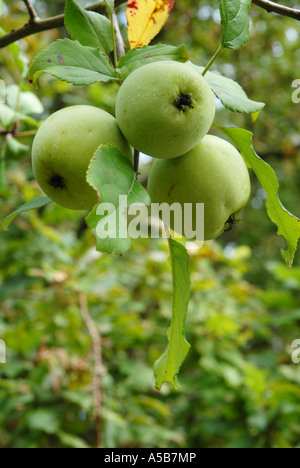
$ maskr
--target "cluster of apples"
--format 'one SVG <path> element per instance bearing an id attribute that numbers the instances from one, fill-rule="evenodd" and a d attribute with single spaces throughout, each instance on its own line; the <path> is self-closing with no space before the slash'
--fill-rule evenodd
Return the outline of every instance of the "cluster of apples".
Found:
<path id="1" fill-rule="evenodd" d="M 39 130 L 34 140 L 32 157 L 34 174 L 43 191 L 54 201 L 66 208 L 80 210 L 93 208 L 97 201 L 97 194 L 86 182 L 86 172 L 91 158 L 100 145 L 112 144 L 132 161 L 132 147 L 143 153 L 156 158 L 150 173 L 148 189 L 153 203 L 181 204 L 190 203 L 196 208 L 196 203 L 204 203 L 205 211 L 204 240 L 216 239 L 226 228 L 235 215 L 245 206 L 250 196 L 250 182 L 248 170 L 240 153 L 227 141 L 207 134 L 211 127 L 215 116 L 215 99 L 207 82 L 191 64 L 168 61 L 148 64 L 133 72 L 123 83 L 118 93 L 116 107 L 116 119 L 105 111 L 89 106 L 74 106 L 59 111 L 48 118 Z"/>

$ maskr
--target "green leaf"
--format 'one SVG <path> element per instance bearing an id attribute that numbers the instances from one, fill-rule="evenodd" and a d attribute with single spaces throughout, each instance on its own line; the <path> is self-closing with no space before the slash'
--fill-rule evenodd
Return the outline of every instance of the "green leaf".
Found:
<path id="1" fill-rule="evenodd" d="M 170 239 L 169 241 L 172 266 L 173 286 L 173 314 L 171 327 L 168 333 L 169 344 L 165 352 L 155 364 L 154 369 L 156 382 L 156 386 L 159 390 L 164 382 L 170 382 L 176 390 L 178 388 L 177 377 L 181 366 L 188 353 L 190 346 L 186 340 L 184 334 L 184 330 L 190 296 L 191 284 L 188 268 L 189 257 L 185 247 L 174 240 Z"/>
<path id="2" fill-rule="evenodd" d="M 28 72 L 28 65 L 29 61 L 27 57 L 22 53 L 22 50 L 16 41 L 8 46 L 8 48 L 10 51 L 19 70 L 23 78 L 25 78 Z"/>
<path id="3" fill-rule="evenodd" d="M 58 431 L 59 427 L 59 422 L 56 415 L 52 410 L 42 409 L 38 409 L 33 411 L 29 414 L 27 418 L 27 422 L 28 428 L 35 431 L 39 431 L 44 432 L 48 434 L 54 434 Z"/>
<path id="4" fill-rule="evenodd" d="M 82 439 L 72 434 L 65 433 L 61 431 L 57 433 L 57 435 L 62 444 L 68 448 L 85 449 L 87 449 L 91 447 Z"/>
<path id="5" fill-rule="evenodd" d="M 123 211 L 133 204 L 140 203 L 146 205 L 150 205 L 150 197 L 144 188 L 136 179 L 134 171 L 131 163 L 125 155 L 121 153 L 112 145 L 106 145 L 99 148 L 96 152 L 91 162 L 87 175 L 87 181 L 99 194 L 101 202 L 87 217 L 87 224 L 94 233 L 97 240 L 97 251 L 118 255 L 122 255 L 131 248 L 131 240 L 127 231 L 127 223 L 120 236 L 120 229 Z M 104 206 L 103 203 L 110 203 L 112 210 L 108 215 L 99 215 L 98 207 Z M 97 233 L 97 227 L 102 226 L 107 234 L 106 238 L 99 237 Z M 125 205 L 120 205 L 120 196 L 124 196 L 128 197 Z"/>
<path id="6" fill-rule="evenodd" d="M 141 48 L 131 50 L 122 57 L 119 62 L 119 71 L 122 78 L 125 79 L 129 75 L 136 69 L 149 63 L 159 61 L 172 60 L 181 62 L 185 62 L 189 60 L 189 56 L 185 46 L 184 45 L 177 47 L 170 45 L 159 44 L 152 46 L 145 46 Z"/>
<path id="7" fill-rule="evenodd" d="M 255 113 L 262 110 L 264 108 L 265 104 L 261 102 L 254 101 L 249 99 L 247 95 L 241 86 L 236 82 L 230 79 L 218 74 L 208 71 L 204 77 L 208 82 L 217 98 L 219 99 L 226 108 L 234 112 L 243 112 L 251 114 Z M 193 64 L 190 64 L 202 74 L 204 67 L 200 67 Z"/>
<path id="8" fill-rule="evenodd" d="M 19 112 L 15 112 L 15 111 L 5 104 L 0 104 L 0 123 L 3 127 L 8 128 L 18 121 L 22 121 L 34 126 L 37 126 L 38 124 L 36 120 Z"/>
<path id="9" fill-rule="evenodd" d="M 0 125 L 4 127 L 4 128 L 8 128 L 10 126 L 9 125 L 13 124 L 16 120 L 14 120 L 15 116 L 15 112 L 9 107 L 5 104 L 0 104 Z"/>
<path id="10" fill-rule="evenodd" d="M 12 85 L 7 87 L 6 92 L 6 102 L 8 106 L 12 109 L 16 111 L 17 110 L 21 113 L 25 115 L 40 114 L 44 112 L 44 108 L 42 104 L 35 94 L 31 92 L 21 92 L 19 87 L 16 85 Z"/>
<path id="11" fill-rule="evenodd" d="M 110 65 L 108 57 L 101 52 L 97 48 L 86 47 L 82 45 L 77 41 L 73 41 L 68 39 L 61 39 L 56 41 L 38 55 L 34 60 L 29 71 L 29 80 L 34 86 L 39 76 L 42 72 L 47 72 L 59 79 L 73 84 L 77 86 L 84 85 L 89 85 L 94 83 L 103 81 L 105 82 L 117 79 L 117 75 L 115 71 Z"/>
<path id="12" fill-rule="evenodd" d="M 65 25 L 73 40 L 77 40 L 84 46 L 88 46 L 97 48 L 106 53 L 110 53 L 113 49 L 113 45 L 111 23 L 105 16 L 95 12 L 85 10 L 72 0 L 67 0 L 65 11 Z"/>
<path id="13" fill-rule="evenodd" d="M 245 129 L 218 127 L 219 129 L 227 135 L 234 142 L 241 152 L 247 163 L 254 171 L 267 195 L 267 200 L 266 204 L 269 217 L 278 227 L 278 236 L 283 236 L 286 240 L 288 244 L 288 250 L 282 250 L 282 255 L 289 267 L 292 266 L 293 261 L 300 235 L 300 220 L 290 213 L 282 204 L 278 196 L 279 184 L 275 172 L 267 163 L 258 156 L 254 149 L 252 141 L 253 134 Z"/>
<path id="14" fill-rule="evenodd" d="M 35 199 L 28 202 L 21 207 L 19 209 L 12 213 L 4 219 L 1 226 L 3 230 L 7 230 L 12 221 L 20 214 L 27 212 L 33 209 L 38 209 L 52 203 L 52 200 L 50 199 L 46 196 L 39 196 L 39 197 Z"/>
<path id="15" fill-rule="evenodd" d="M 4 8 L 2 7 L 4 7 L 4 3 L 3 0 L 0 0 L 0 16 L 2 16 Z"/>
<path id="16" fill-rule="evenodd" d="M 252 1 L 253 0 L 219 0 L 220 6 L 220 10 L 222 21 L 222 44 L 223 48 L 234 49 L 241 49 L 249 40 L 249 11 Z"/>
<path id="17" fill-rule="evenodd" d="M 252 113 L 251 118 L 252 122 L 256 122 L 260 115 L 261 111 L 260 110 L 254 113 Z"/>
<path id="18" fill-rule="evenodd" d="M 22 75 L 22 77 L 25 77 L 27 73 L 28 69 L 28 61 L 27 57 L 23 54 L 17 42 L 14 42 L 8 46 L 8 50 L 10 51 L 15 62 L 19 70 Z M 6 32 L 1 26 L 0 28 L 0 37 L 5 34 L 6 34 Z"/>
<path id="19" fill-rule="evenodd" d="M 25 154 L 29 151 L 29 146 L 21 143 L 18 140 L 11 136 L 8 136 L 7 139 L 7 145 L 8 149 L 12 155 L 17 156 L 19 156 Z"/>

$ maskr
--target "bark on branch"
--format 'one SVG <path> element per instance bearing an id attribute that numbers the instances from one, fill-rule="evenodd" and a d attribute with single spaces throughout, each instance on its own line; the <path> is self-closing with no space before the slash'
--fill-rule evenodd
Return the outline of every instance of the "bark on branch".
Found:
<path id="1" fill-rule="evenodd" d="M 297 20 L 300 21 L 300 10 L 291 8 L 268 0 L 253 0 L 253 4 L 254 4 L 264 9 L 268 12 L 271 13 L 271 12 L 276 13 L 280 15 L 289 17 Z"/>
<path id="2" fill-rule="evenodd" d="M 36 11 L 31 3 L 31 0 L 23 0 L 25 4 L 28 11 L 30 18 L 31 23 L 37 19 L 38 19 L 38 15 Z"/>
<path id="3" fill-rule="evenodd" d="M 39 19 L 37 16 L 33 17 L 31 16 L 29 22 L 23 26 L 12 31 L 0 37 L 0 49 L 9 45 L 14 42 L 34 34 L 62 27 L 64 26 L 64 15 L 57 16 L 45 19 Z M 106 14 L 107 10 L 105 5 L 103 1 L 92 5 L 86 8 L 88 10 L 97 12 L 102 14 Z M 124 2 L 124 0 L 116 0 L 115 2 L 116 8 Z M 29 1 L 25 1 L 26 6 L 30 4 L 32 6 Z"/>

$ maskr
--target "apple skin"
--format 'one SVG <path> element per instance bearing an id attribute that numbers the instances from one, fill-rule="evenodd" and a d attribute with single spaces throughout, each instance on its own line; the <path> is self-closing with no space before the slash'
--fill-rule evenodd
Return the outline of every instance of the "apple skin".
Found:
<path id="1" fill-rule="evenodd" d="M 52 115 L 42 124 L 35 137 L 32 150 L 32 161 L 34 176 L 45 194 L 59 205 L 72 210 L 87 210 L 93 208 L 98 199 L 97 192 L 86 182 L 86 173 L 91 159 L 98 147 L 105 144 L 113 144 L 132 161 L 132 150 L 120 131 L 115 118 L 103 110 L 90 106 L 81 105 L 62 109 Z"/>
<path id="2" fill-rule="evenodd" d="M 148 188 L 152 203 L 164 203 L 172 204 L 176 202 L 181 204 L 192 203 L 194 208 L 196 203 L 204 203 L 204 240 L 212 240 L 220 236 L 229 225 L 228 220 L 242 210 L 249 200 L 251 190 L 249 173 L 243 158 L 234 146 L 222 139 L 208 134 L 195 148 L 182 157 L 170 160 L 156 160 L 151 170 L 149 179 Z M 193 220 L 197 209 L 193 208 Z"/>
<path id="3" fill-rule="evenodd" d="M 215 114 L 215 98 L 209 86 L 204 78 L 188 64 L 171 61 L 162 61 L 148 64 L 136 70 L 124 81 L 118 93 L 116 107 L 116 116 L 119 126 L 129 143 L 138 150 L 148 155 L 161 159 L 169 159 L 178 157 L 188 152 L 207 134 L 213 122 Z"/>

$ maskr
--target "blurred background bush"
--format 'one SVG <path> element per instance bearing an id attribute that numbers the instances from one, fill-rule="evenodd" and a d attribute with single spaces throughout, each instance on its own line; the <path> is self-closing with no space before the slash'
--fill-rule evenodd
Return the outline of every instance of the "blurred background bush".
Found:
<path id="1" fill-rule="evenodd" d="M 0 448 L 82 448 L 95 446 L 95 422 L 93 417 L 91 340 L 80 315 L 80 298 L 85 297 L 102 338 L 102 349 L 104 366 L 102 438 L 106 447 L 161 447 L 300 448 L 300 366 L 291 362 L 291 343 L 300 337 L 300 314 L 299 297 L 300 275 L 299 252 L 292 270 L 285 266 L 279 252 L 285 241 L 276 238 L 276 228 L 266 216 L 264 193 L 253 176 L 252 199 L 235 228 L 217 241 L 208 243 L 199 251 L 191 250 L 192 296 L 187 323 L 187 337 L 193 347 L 179 375 L 180 389 L 176 392 L 166 384 L 160 393 L 154 389 L 153 364 L 166 347 L 166 333 L 171 317 L 171 282 L 167 246 L 164 241 L 135 240 L 132 250 L 122 258 L 97 254 L 93 235 L 85 228 L 84 213 L 68 211 L 54 205 L 18 218 L 9 232 L 0 232 L 0 337 L 7 343 L 7 365 L 0 365 Z M 287 208 L 299 217 L 300 165 L 299 105 L 292 102 L 292 82 L 300 76 L 300 50 L 299 25 L 292 19 L 271 15 L 254 6 L 251 10 L 251 37 L 249 45 L 239 51 L 225 51 L 213 68 L 241 83 L 251 99 L 266 101 L 266 108 L 254 124 L 248 115 L 233 114 L 218 105 L 217 124 L 242 126 L 253 131 L 256 150 L 275 169 L 281 185 L 280 195 Z M 218 1 L 176 0 L 175 9 L 157 41 L 186 45 L 194 62 L 205 66 L 217 47 L 220 33 Z M 43 105 L 43 115 L 31 96 L 28 113 L 34 118 L 21 123 L 21 130 L 31 133 L 35 127 L 35 117 L 39 121 L 65 105 L 84 104 L 99 105 L 113 114 L 116 86 L 102 84 L 77 88 L 42 75 L 39 88 L 35 93 Z M 32 173 L 30 162 L 31 135 L 8 147 L 5 152 L 6 185 L 2 179 L 0 219 L 40 193 Z M 31 91 L 26 75 L 27 64 L 42 49 L 58 37 L 67 36 L 64 29 L 41 33 L 0 51 L 0 76 L 7 85 L 17 85 L 23 93 Z M 0 21 L 0 27 L 7 31 L 28 21 L 23 2 L 5 0 Z M 36 0 L 35 5 L 42 18 L 63 12 L 64 1 L 49 2 Z M 124 9 L 119 12 L 120 22 L 125 23 Z M 145 179 L 150 168 L 146 165 L 142 169 Z M 0 151 L 4 154 L 3 137 L 0 141 Z M 297 2 L 290 1 L 281 3 L 297 6 Z"/>

